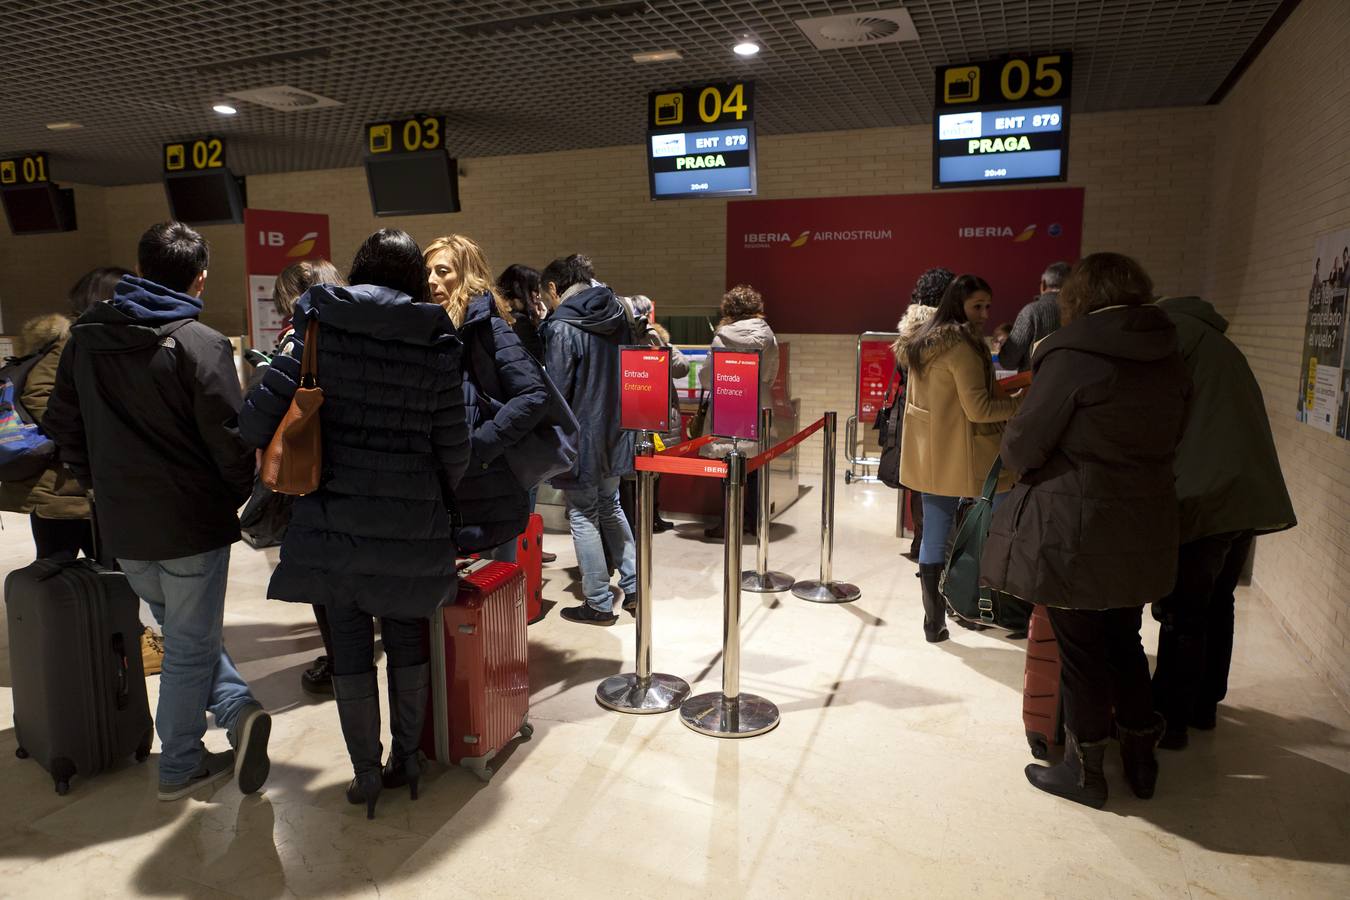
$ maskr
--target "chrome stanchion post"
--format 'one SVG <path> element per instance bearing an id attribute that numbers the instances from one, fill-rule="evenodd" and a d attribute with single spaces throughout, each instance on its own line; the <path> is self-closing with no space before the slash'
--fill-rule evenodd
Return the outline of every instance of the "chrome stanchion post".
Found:
<path id="1" fill-rule="evenodd" d="M 832 560 L 834 529 L 834 490 L 835 472 L 836 412 L 825 412 L 823 429 L 824 449 L 822 479 L 822 522 L 820 576 L 818 580 L 798 582 L 791 590 L 798 598 L 814 602 L 829 603 L 852 602 L 862 595 L 857 585 L 832 580 Z"/>
<path id="2" fill-rule="evenodd" d="M 692 696 L 681 705 L 681 720 L 689 729 L 711 736 L 737 738 L 754 736 L 771 730 L 779 723 L 780 713 L 776 705 L 764 698 L 740 692 L 740 599 L 741 531 L 739 527 L 744 502 L 745 457 L 736 448 L 726 457 L 727 469 L 724 510 L 726 536 L 724 550 L 724 635 L 722 691 Z"/>
<path id="3" fill-rule="evenodd" d="M 758 489 L 757 558 L 755 570 L 741 572 L 741 589 L 757 593 L 774 593 L 788 590 L 795 583 L 791 575 L 776 571 L 769 571 L 768 566 L 770 521 L 772 512 L 770 462 L 759 468 Z M 772 409 L 764 408 L 760 416 L 760 454 L 772 448 Z"/>
<path id="4" fill-rule="evenodd" d="M 636 572 L 638 587 L 638 601 L 636 611 L 636 672 L 616 675 L 606 679 L 597 687 L 596 700 L 604 707 L 621 713 L 644 714 L 667 712 L 680 706 L 690 692 L 690 685 L 684 680 L 672 675 L 652 672 L 651 658 L 652 636 L 652 522 L 655 509 L 654 496 L 655 473 L 639 470 L 637 474 L 636 545 Z M 637 454 L 643 456 L 652 456 L 654 447 L 647 431 L 639 435 Z"/>

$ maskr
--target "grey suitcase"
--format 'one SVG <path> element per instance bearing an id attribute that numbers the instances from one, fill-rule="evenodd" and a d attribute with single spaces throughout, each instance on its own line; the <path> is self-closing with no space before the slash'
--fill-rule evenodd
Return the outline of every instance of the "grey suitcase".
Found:
<path id="1" fill-rule="evenodd" d="M 17 756 L 34 758 L 51 774 L 58 794 L 66 794 L 73 776 L 89 777 L 134 754 L 139 763 L 149 757 L 153 739 L 153 725 L 148 704 L 140 646 L 139 600 L 122 573 L 106 570 L 87 559 L 72 561 L 40 560 L 10 573 L 5 582 Z"/>

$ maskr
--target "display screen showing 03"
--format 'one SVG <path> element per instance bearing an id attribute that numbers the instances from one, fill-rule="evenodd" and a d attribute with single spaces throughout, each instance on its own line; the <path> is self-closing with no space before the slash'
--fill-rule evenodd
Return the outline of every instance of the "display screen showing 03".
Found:
<path id="1" fill-rule="evenodd" d="M 940 186 L 994 182 L 1062 179 L 1066 174 L 1066 137 L 1068 118 L 1066 108 L 1060 104 L 1034 107 L 969 110 L 938 114 L 936 122 L 936 162 L 935 181 Z"/>
<path id="2" fill-rule="evenodd" d="M 710 128 L 650 135 L 650 167 L 653 197 L 672 197 L 698 195 L 752 195 L 755 191 L 753 126 Z"/>

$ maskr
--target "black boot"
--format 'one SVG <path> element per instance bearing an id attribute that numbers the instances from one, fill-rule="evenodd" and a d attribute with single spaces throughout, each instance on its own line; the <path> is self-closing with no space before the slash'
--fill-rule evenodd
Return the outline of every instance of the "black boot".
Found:
<path id="1" fill-rule="evenodd" d="M 1162 715 L 1154 713 L 1154 721 L 1145 729 L 1131 729 L 1117 723 L 1117 729 L 1122 761 L 1125 775 L 1135 795 L 1142 799 L 1150 799 L 1154 794 L 1158 772 L 1158 765 L 1154 751 L 1166 731 L 1166 722 Z"/>
<path id="2" fill-rule="evenodd" d="M 939 591 L 938 585 L 943 566 L 939 564 L 920 564 L 918 575 L 921 582 L 924 612 L 924 630 L 927 642 L 934 643 L 949 639 L 949 633 L 945 625 L 945 602 Z"/>
<path id="3" fill-rule="evenodd" d="M 1041 790 L 1096 809 L 1104 807 L 1108 794 L 1107 785 L 1103 771 L 1103 760 L 1107 742 L 1103 740 L 1080 744 L 1075 735 L 1066 729 L 1064 761 L 1054 766 L 1027 765 L 1025 769 L 1026 777 L 1031 784 Z"/>
<path id="4" fill-rule="evenodd" d="M 382 774 L 383 786 L 388 789 L 408 785 L 411 799 L 416 801 L 421 770 L 419 752 L 430 690 L 430 670 L 428 662 L 417 665 L 388 669 L 388 682 L 392 740 L 391 754 Z"/>
<path id="5" fill-rule="evenodd" d="M 381 771 L 380 710 L 376 671 L 372 670 L 357 675 L 333 676 L 332 680 L 342 729 L 354 771 L 354 777 L 347 789 L 347 800 L 354 805 L 366 804 L 368 819 L 373 819 L 375 806 L 382 788 Z"/>

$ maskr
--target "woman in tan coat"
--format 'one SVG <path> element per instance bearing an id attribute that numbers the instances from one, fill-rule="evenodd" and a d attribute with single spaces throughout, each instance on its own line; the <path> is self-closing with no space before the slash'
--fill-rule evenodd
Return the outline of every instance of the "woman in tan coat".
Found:
<path id="1" fill-rule="evenodd" d="M 992 361 L 979 330 L 987 318 L 993 293 L 981 277 L 964 273 L 952 281 L 932 317 L 920 327 L 903 349 L 903 362 L 909 371 L 901 444 L 900 480 L 907 488 L 922 492 L 925 528 L 918 558 L 925 614 L 924 629 L 928 642 L 947 640 L 945 605 L 937 588 L 947 540 L 960 498 L 977 495 L 997 453 L 1004 424 L 1017 411 L 1019 400 L 1004 396 L 995 386 Z"/>

